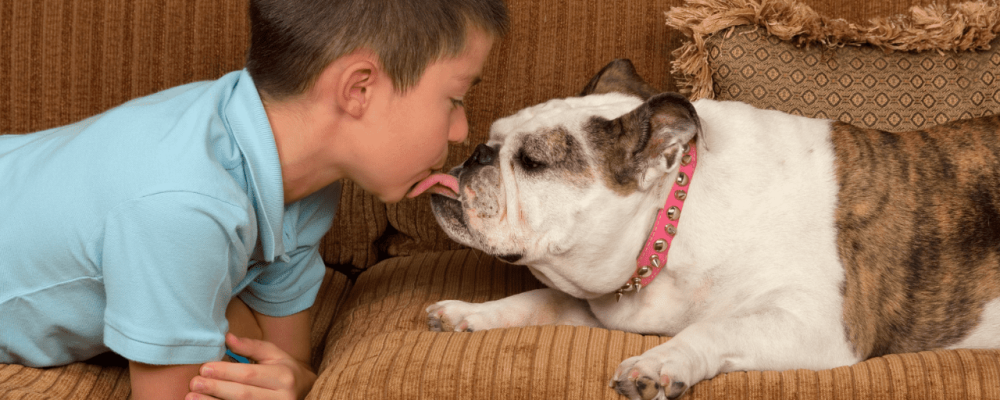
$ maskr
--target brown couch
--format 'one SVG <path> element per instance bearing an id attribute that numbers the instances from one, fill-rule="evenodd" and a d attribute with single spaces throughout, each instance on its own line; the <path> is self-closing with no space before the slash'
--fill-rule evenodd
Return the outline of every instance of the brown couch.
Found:
<path id="1" fill-rule="evenodd" d="M 471 333 L 434 333 L 427 331 L 423 309 L 439 299 L 491 300 L 542 286 L 527 272 L 451 242 L 435 225 L 424 198 L 386 206 L 347 181 L 334 227 L 323 241 L 323 256 L 330 267 L 315 308 L 313 361 L 320 376 L 309 398 L 597 399 L 620 399 L 606 384 L 619 362 L 669 339 L 584 327 L 552 326 L 493 330 Z M 136 97 L 191 81 L 213 79 L 241 67 L 248 37 L 245 0 L 0 0 L 0 132 L 25 133 L 74 122 Z M 448 166 L 460 163 L 486 138 L 490 121 L 549 98 L 575 95 L 599 68 L 614 58 L 629 58 L 653 85 L 664 90 L 678 89 L 671 71 L 672 52 L 687 37 L 666 25 L 665 12 L 683 0 L 508 0 L 513 26 L 511 33 L 496 45 L 485 68 L 483 81 L 467 98 L 471 130 L 469 142 L 452 147 Z M 854 366 L 822 371 L 732 372 L 694 386 L 686 396 L 693 399 L 726 398 L 759 399 L 866 399 L 871 398 L 1000 399 L 1000 353 L 993 351 L 958 350 L 879 357 Z M 129 391 L 128 374 L 120 359 L 113 356 L 57 368 L 35 369 L 0 364 L 0 399 L 78 398 L 83 399 L 127 398 Z M 810 1 L 805 2 L 818 13 L 862 24 L 870 18 L 906 12 L 911 1 Z"/>

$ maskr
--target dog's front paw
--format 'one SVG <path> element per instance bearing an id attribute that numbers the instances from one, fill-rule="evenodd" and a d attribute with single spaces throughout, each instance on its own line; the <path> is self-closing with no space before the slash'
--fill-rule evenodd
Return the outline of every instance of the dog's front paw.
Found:
<path id="1" fill-rule="evenodd" d="M 654 352 L 650 351 L 642 355 L 627 359 L 619 365 L 610 384 L 618 393 L 632 399 L 652 400 L 675 399 L 681 397 L 687 390 L 689 386 L 687 380 L 683 378 L 678 365 L 669 362 Z"/>
<path id="2" fill-rule="evenodd" d="M 497 319 L 494 313 L 488 305 L 480 303 L 471 303 L 455 300 L 448 300 L 438 302 L 426 308 L 429 328 L 433 331 L 444 332 L 450 331 L 467 332 L 490 329 L 497 327 Z"/>

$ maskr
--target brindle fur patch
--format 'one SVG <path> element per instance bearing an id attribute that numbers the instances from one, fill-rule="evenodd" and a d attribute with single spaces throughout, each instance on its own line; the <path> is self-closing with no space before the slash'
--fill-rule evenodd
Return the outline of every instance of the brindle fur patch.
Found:
<path id="1" fill-rule="evenodd" d="M 546 165 L 545 173 L 558 173 L 560 181 L 572 183 L 578 186 L 585 186 L 594 180 L 581 143 L 562 127 L 556 127 L 545 131 L 535 133 L 525 137 L 520 150 L 534 159 Z"/>
<path id="2" fill-rule="evenodd" d="M 622 196 L 627 196 L 638 190 L 638 183 L 637 178 L 640 172 L 640 166 L 634 156 L 637 151 L 641 151 L 648 139 L 648 122 L 630 113 L 613 120 L 596 117 L 592 118 L 585 126 L 592 148 L 597 149 L 598 153 L 596 158 L 601 174 L 606 186 Z M 642 138 L 630 133 L 637 132 L 645 132 Z"/>
<path id="3" fill-rule="evenodd" d="M 957 343 L 977 325 L 985 303 L 1000 296 L 1000 115 L 947 124 L 915 132 L 895 133 L 859 128 L 839 122 L 832 122 L 832 140 L 836 154 L 836 172 L 840 189 L 836 214 L 839 254 L 845 269 L 846 279 L 843 285 L 845 331 L 858 356 L 866 358 L 892 353 L 912 352 L 946 347 Z"/>
<path id="4" fill-rule="evenodd" d="M 674 93 L 661 93 L 634 110 L 613 120 L 596 117 L 584 124 L 584 131 L 592 147 L 597 152 L 598 168 L 607 186 L 620 195 L 627 196 L 638 190 L 638 180 L 645 168 L 659 157 L 666 155 L 668 168 L 674 168 L 680 152 L 681 146 L 691 140 L 700 130 L 700 124 L 694 106 L 682 96 Z M 666 152 L 674 145 L 676 151 Z"/>

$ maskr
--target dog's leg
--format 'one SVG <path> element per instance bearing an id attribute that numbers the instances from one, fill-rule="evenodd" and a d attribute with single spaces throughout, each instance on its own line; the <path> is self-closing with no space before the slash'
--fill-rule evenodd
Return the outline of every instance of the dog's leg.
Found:
<path id="1" fill-rule="evenodd" d="M 747 370 L 781 370 L 802 368 L 823 369 L 852 364 L 859 361 L 853 354 L 845 338 L 837 336 L 837 332 L 826 332 L 810 327 L 808 323 L 786 311 L 778 309 L 767 309 L 755 313 L 697 322 L 689 326 L 664 344 L 653 348 L 638 356 L 624 360 L 615 371 L 611 384 L 619 393 L 631 399 L 674 399 L 684 394 L 690 386 L 723 372 Z"/>
<path id="2" fill-rule="evenodd" d="M 471 303 L 455 300 L 442 301 L 427 307 L 429 328 L 434 331 L 474 331 L 498 328 L 540 325 L 572 325 L 597 327 L 601 325 L 591 312 L 587 303 L 554 289 L 537 289 L 494 301 L 482 303 Z"/>

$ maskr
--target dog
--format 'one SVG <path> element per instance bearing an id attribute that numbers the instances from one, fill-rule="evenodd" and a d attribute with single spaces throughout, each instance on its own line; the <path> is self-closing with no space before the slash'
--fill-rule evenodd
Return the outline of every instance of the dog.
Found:
<path id="1" fill-rule="evenodd" d="M 600 70 L 578 97 L 550 100 L 494 122 L 488 139 L 462 165 L 421 183 L 421 191 L 434 187 L 430 202 L 438 223 L 453 240 L 526 268 L 548 287 L 477 305 L 448 299 L 426 308 L 431 330 L 470 331 L 532 325 L 567 324 L 671 336 L 668 342 L 621 362 L 609 385 L 628 398 L 677 398 L 693 384 L 725 372 L 747 370 L 828 369 L 887 354 L 951 348 L 1000 348 L 1000 116 L 954 122 L 912 133 L 891 133 L 756 108 L 742 103 L 705 100 L 690 102 L 678 94 L 657 92 L 637 74 L 629 60 L 616 60 Z"/>

